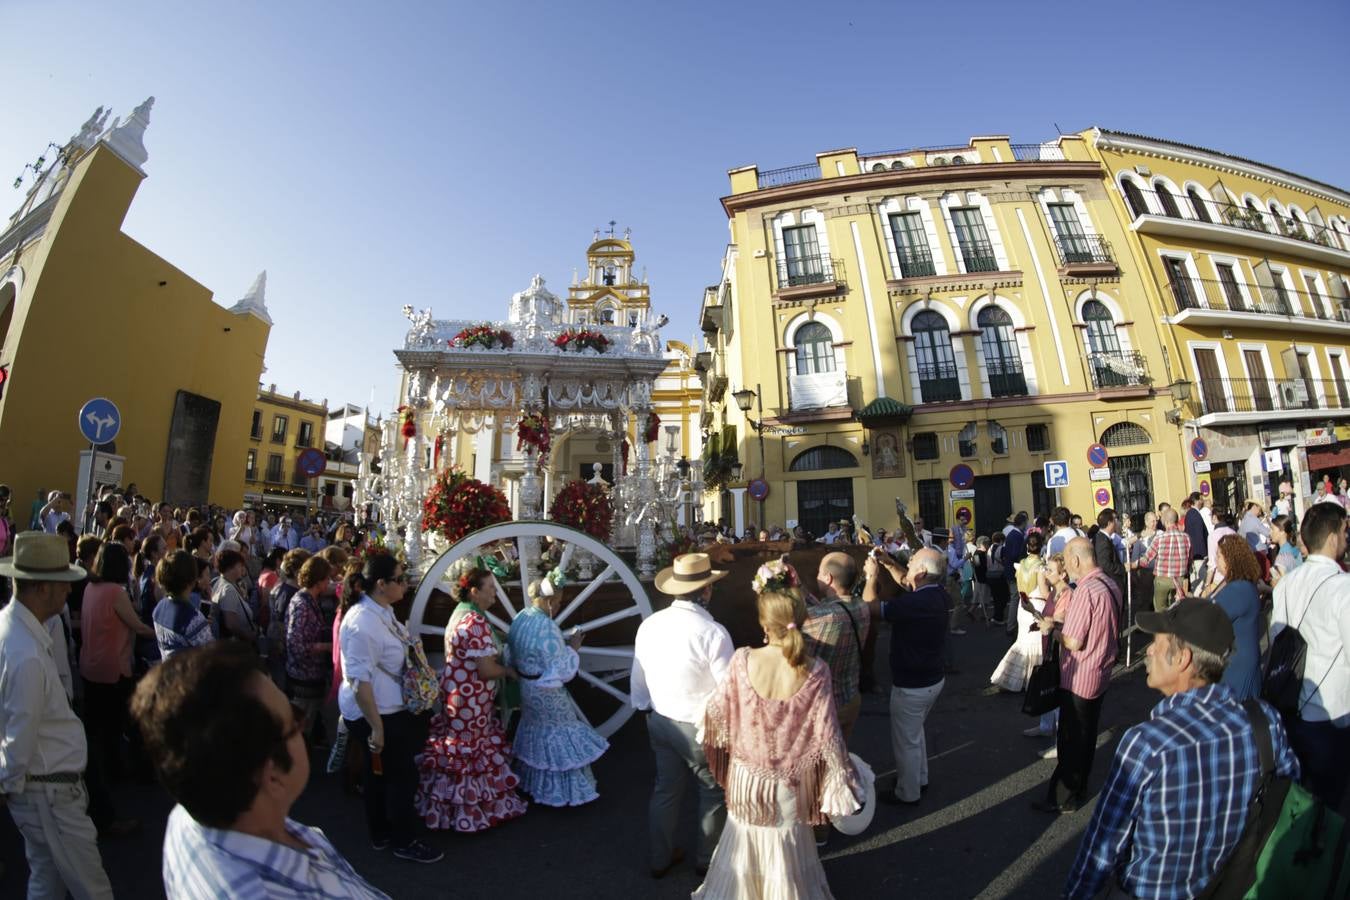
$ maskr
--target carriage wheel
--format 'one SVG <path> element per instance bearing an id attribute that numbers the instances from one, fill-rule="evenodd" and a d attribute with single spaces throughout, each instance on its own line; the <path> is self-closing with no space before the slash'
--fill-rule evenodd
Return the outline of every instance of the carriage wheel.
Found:
<path id="1" fill-rule="evenodd" d="M 525 591 L 530 580 L 539 576 L 537 554 L 541 538 L 552 538 L 561 550 L 570 545 L 596 558 L 593 579 L 569 582 L 563 589 L 563 604 L 555 620 L 563 631 L 576 626 L 587 635 L 579 651 L 580 664 L 577 676 L 567 685 L 572 702 L 600 733 L 608 738 L 632 716 L 629 687 L 637 625 L 652 613 L 649 597 L 634 571 L 613 549 L 581 531 L 552 522 L 525 520 L 497 524 L 471 533 L 450 547 L 431 565 L 419 583 L 408 620 L 409 629 L 418 637 L 444 640 L 444 623 L 428 622 L 433 596 L 438 589 L 449 595 L 452 585 L 443 582 L 452 565 L 465 557 L 481 555 L 509 542 L 520 565 L 521 577 L 498 583 L 498 604 L 485 612 L 494 625 L 506 632 L 515 616 L 530 604 Z M 438 667 L 444 658 L 429 648 L 428 655 Z"/>

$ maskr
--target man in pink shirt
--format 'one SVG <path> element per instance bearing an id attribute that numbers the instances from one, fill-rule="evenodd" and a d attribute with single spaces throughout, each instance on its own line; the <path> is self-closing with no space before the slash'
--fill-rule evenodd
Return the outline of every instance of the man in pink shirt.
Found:
<path id="1" fill-rule="evenodd" d="M 1055 813 L 1076 811 L 1086 800 L 1087 784 L 1095 753 L 1101 705 L 1117 655 L 1118 619 L 1121 599 L 1119 586 L 1097 566 L 1091 542 L 1082 537 L 1069 541 L 1064 552 L 1066 572 L 1074 586 L 1057 604 L 1068 608 L 1062 625 L 1058 626 L 1050 619 L 1038 616 L 1038 624 L 1044 633 L 1055 627 L 1054 639 L 1060 642 L 1060 714 L 1057 741 L 1057 766 L 1049 781 L 1046 799 L 1032 804 L 1039 810 Z"/>

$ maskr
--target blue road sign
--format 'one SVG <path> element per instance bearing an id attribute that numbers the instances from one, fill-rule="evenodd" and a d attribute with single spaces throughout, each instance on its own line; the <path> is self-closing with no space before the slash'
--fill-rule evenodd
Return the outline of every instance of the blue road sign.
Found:
<path id="1" fill-rule="evenodd" d="M 1203 438 L 1197 437 L 1191 441 L 1190 449 L 1194 460 L 1199 461 L 1204 461 L 1207 457 L 1207 443 Z"/>
<path id="2" fill-rule="evenodd" d="M 323 474 L 326 469 L 326 458 L 322 452 L 314 448 L 310 448 L 301 452 L 297 458 L 297 468 L 308 477 L 313 478 Z"/>
<path id="3" fill-rule="evenodd" d="M 94 398 L 85 403 L 78 413 L 78 423 L 82 436 L 92 444 L 105 444 L 114 440 L 120 431 L 121 418 L 117 406 L 111 401 L 105 398 Z"/>
<path id="4" fill-rule="evenodd" d="M 1100 443 L 1094 443 L 1089 446 L 1087 453 L 1087 458 L 1090 464 L 1094 468 L 1101 468 L 1106 466 L 1109 458 L 1109 454 L 1106 448 Z"/>
<path id="5" fill-rule="evenodd" d="M 1069 486 L 1069 469 L 1067 461 L 1061 460 L 1043 462 L 1044 483 L 1046 488 L 1060 488 Z"/>
<path id="6" fill-rule="evenodd" d="M 966 464 L 958 464 L 951 469 L 949 475 L 950 482 L 955 488 L 962 489 L 970 488 L 973 484 L 975 479 L 975 475 L 972 468 Z"/>

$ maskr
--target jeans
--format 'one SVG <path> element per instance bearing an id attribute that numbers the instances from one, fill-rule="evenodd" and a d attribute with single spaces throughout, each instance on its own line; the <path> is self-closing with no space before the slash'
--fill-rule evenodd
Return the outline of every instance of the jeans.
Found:
<path id="1" fill-rule="evenodd" d="M 928 782 L 928 758 L 924 725 L 926 718 L 946 683 L 944 679 L 931 686 L 919 688 L 892 687 L 890 702 L 890 721 L 891 741 L 897 772 L 895 794 L 901 801 L 914 802 L 919 799 L 921 790 Z"/>
<path id="2" fill-rule="evenodd" d="M 8 809 L 24 840 L 29 871 L 27 894 L 28 900 L 63 900 L 68 892 L 78 900 L 113 897 L 109 879 L 102 865 L 95 829 L 86 812 L 88 797 L 83 783 L 29 783 L 22 792 L 7 797 Z"/>
<path id="3" fill-rule="evenodd" d="M 1300 763 L 1303 784 L 1332 810 L 1337 810 L 1345 793 L 1350 774 L 1346 761 L 1350 758 L 1350 728 L 1338 728 L 1327 721 L 1309 721 L 1293 718 L 1285 722 L 1291 746 Z"/>
<path id="4" fill-rule="evenodd" d="M 647 717 L 647 728 L 656 766 L 656 780 L 649 807 L 650 865 L 653 870 L 663 869 L 671 863 L 675 848 L 675 833 L 679 822 L 681 805 L 689 775 L 693 774 L 698 783 L 700 835 L 697 858 L 697 867 L 706 869 L 720 838 L 726 815 L 723 790 L 717 783 L 709 767 L 702 746 L 696 741 L 694 724 L 672 720 L 654 711 Z"/>
<path id="5" fill-rule="evenodd" d="M 1081 805 L 1086 801 L 1087 785 L 1094 759 L 1099 727 L 1099 717 L 1104 694 L 1091 700 L 1074 694 L 1069 689 L 1061 688 L 1057 742 L 1057 765 L 1048 784 L 1048 802 L 1057 805 Z"/>
<path id="6" fill-rule="evenodd" d="M 389 841 L 397 848 L 405 847 L 416 838 L 419 821 L 413 804 L 419 778 L 414 757 L 423 751 L 427 733 L 426 716 L 419 717 L 405 711 L 381 715 L 385 741 L 380 757 L 384 774 L 376 775 L 372 770 L 374 754 L 367 753 L 363 797 L 371 842 Z M 366 745 L 371 733 L 371 725 L 364 718 L 356 720 L 346 720 L 350 741 Z"/>

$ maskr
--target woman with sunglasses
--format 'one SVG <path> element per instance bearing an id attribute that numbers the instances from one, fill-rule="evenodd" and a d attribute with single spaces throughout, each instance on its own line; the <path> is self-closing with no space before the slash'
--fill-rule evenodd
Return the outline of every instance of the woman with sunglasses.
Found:
<path id="1" fill-rule="evenodd" d="M 376 553 L 367 558 L 358 583 L 354 578 L 348 585 L 360 589 L 361 597 L 342 618 L 338 637 L 344 679 L 338 693 L 339 710 L 353 741 L 364 741 L 368 749 L 363 797 L 372 846 L 379 851 L 394 846 L 393 854 L 404 861 L 432 864 L 444 855 L 417 839 L 419 827 L 413 799 L 419 782 L 415 758 L 422 749 L 426 734 L 425 716 L 415 716 L 404 708 L 401 681 L 407 650 L 407 632 L 394 615 L 392 606 L 403 598 L 407 585 L 402 564 L 389 553 Z"/>

